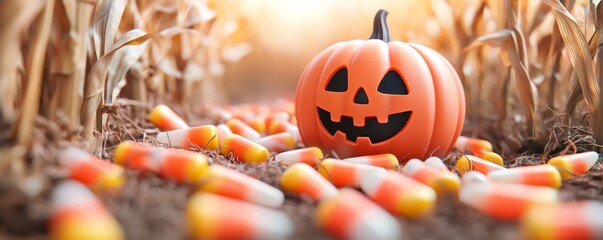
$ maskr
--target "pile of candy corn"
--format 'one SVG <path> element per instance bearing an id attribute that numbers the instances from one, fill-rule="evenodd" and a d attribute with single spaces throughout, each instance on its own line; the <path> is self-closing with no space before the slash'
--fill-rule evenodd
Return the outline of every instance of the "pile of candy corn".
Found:
<path id="1" fill-rule="evenodd" d="M 393 154 L 385 154 L 339 159 L 329 158 L 317 147 L 304 147 L 296 126 L 292 102 L 278 101 L 271 106 L 261 105 L 241 105 L 212 109 L 211 116 L 218 121 L 216 125 L 190 126 L 166 105 L 159 105 L 150 112 L 148 120 L 161 130 L 155 139 L 169 147 L 156 147 L 145 143 L 126 141 L 116 147 L 113 162 L 97 158 L 77 148 L 66 148 L 59 157 L 59 163 L 69 170 L 71 179 L 56 187 L 53 196 L 53 213 L 50 223 L 51 234 L 58 239 L 120 239 L 124 236 L 118 223 L 94 195 L 118 192 L 125 180 L 123 168 L 153 172 L 166 179 L 194 186 L 197 191 L 190 196 L 186 209 L 187 230 L 190 237 L 196 239 L 286 239 L 293 236 L 296 227 L 290 217 L 282 210 L 286 195 L 304 198 L 316 203 L 316 225 L 335 239 L 401 239 L 404 231 L 397 217 L 413 219 L 426 217 L 433 213 L 436 205 L 458 201 L 495 219 L 519 222 L 525 239 L 603 239 L 603 203 L 596 201 L 560 202 L 558 192 L 563 180 L 585 174 L 598 161 L 599 155 L 595 151 L 554 157 L 547 164 L 521 167 L 505 168 L 503 158 L 492 150 L 492 144 L 484 140 L 460 136 L 455 146 L 462 154 L 455 158 L 453 166 L 447 166 L 441 158 L 413 159 L 402 165 Z M 206 151 L 214 151 L 241 163 L 252 164 L 266 162 L 286 167 L 277 186 L 273 186 L 237 171 L 214 163 Z"/>

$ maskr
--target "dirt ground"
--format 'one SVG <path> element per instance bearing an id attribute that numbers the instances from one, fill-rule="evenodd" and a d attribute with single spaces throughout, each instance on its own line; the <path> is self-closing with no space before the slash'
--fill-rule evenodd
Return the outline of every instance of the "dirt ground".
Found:
<path id="1" fill-rule="evenodd" d="M 47 239 L 46 221 L 49 211 L 49 195 L 54 184 L 66 177 L 66 171 L 57 167 L 56 157 L 59 150 L 68 145 L 83 146 L 78 136 L 79 129 L 70 130 L 66 123 L 52 123 L 39 118 L 35 135 L 36 141 L 27 155 L 28 177 L 0 176 L 0 239 Z M 183 185 L 162 179 L 152 173 L 127 170 L 127 182 L 122 192 L 112 195 L 100 197 L 122 225 L 128 239 L 186 239 L 184 211 L 188 196 L 195 190 L 194 186 Z M 494 220 L 451 199 L 439 199 L 437 210 L 432 216 L 417 220 L 399 219 L 403 227 L 404 239 L 518 239 L 520 235 L 518 224 Z M 97 153 L 108 159 L 112 159 L 112 151 L 116 144 L 126 139 L 134 139 L 160 145 L 154 141 L 155 130 L 144 118 L 147 107 L 137 110 L 131 105 L 108 108 L 109 121 L 105 127 L 104 140 L 95 147 Z M 580 143 L 581 136 L 568 135 L 564 128 L 557 126 L 551 135 L 557 145 L 543 143 L 538 147 L 524 146 L 519 148 L 514 152 L 502 151 L 506 166 L 529 165 L 540 163 L 543 159 L 542 154 L 546 151 L 548 156 L 554 156 L 568 151 L 588 149 L 590 142 Z M 329 239 L 315 224 L 314 213 L 315 206 L 312 201 L 286 194 L 286 200 L 281 209 L 293 219 L 296 229 L 294 239 Z M 562 200 L 591 199 L 603 200 L 603 168 L 600 162 L 586 175 L 565 181 L 560 191 Z M 274 162 L 273 158 L 262 164 L 242 164 L 212 152 L 205 152 L 210 158 L 211 164 L 220 164 L 240 171 L 274 186 L 278 188 L 278 179 L 286 167 Z M 191 125 L 213 123 L 212 119 L 205 118 L 201 115 L 183 114 Z M 458 153 L 453 152 L 444 160 L 451 167 Z M 532 149 L 540 149 L 538 153 Z"/>

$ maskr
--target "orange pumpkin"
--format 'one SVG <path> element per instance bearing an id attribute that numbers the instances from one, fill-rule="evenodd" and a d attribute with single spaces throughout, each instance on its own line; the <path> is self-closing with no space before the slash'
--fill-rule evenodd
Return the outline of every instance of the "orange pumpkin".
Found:
<path id="1" fill-rule="evenodd" d="M 306 146 L 317 146 L 328 152 L 334 151 L 339 157 L 392 153 L 402 162 L 412 158 L 424 159 L 430 155 L 442 156 L 450 150 L 459 135 L 464 122 L 465 108 L 464 92 L 458 76 L 451 64 L 437 52 L 422 45 L 389 40 L 389 34 L 385 19 L 388 11 L 380 10 L 375 17 L 373 34 L 369 40 L 355 40 L 336 43 L 325 50 L 312 60 L 305 69 L 298 83 L 296 93 L 296 114 L 301 136 Z"/>

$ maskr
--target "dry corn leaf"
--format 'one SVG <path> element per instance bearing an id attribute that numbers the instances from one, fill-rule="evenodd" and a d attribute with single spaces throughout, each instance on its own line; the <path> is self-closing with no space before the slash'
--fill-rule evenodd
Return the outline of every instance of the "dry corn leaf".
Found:
<path id="1" fill-rule="evenodd" d="M 147 49 L 148 40 L 138 45 L 131 45 L 125 46 L 117 50 L 114 54 L 109 64 L 108 75 L 105 86 L 105 103 L 110 104 L 114 102 L 124 85 L 125 87 L 125 81 L 124 77 L 134 63 L 135 63 L 140 59 Z"/>
<path id="2" fill-rule="evenodd" d="M 515 84 L 518 97 L 524 109 L 524 113 L 526 118 L 526 122 L 528 129 L 528 137 L 534 137 L 536 133 L 534 122 L 536 115 L 537 90 L 533 83 L 532 83 L 524 65 L 521 63 L 520 58 L 516 49 L 518 43 L 514 31 L 507 29 L 480 37 L 467 47 L 464 51 L 467 51 L 481 46 L 485 44 L 495 47 L 499 47 L 501 49 L 502 55 L 507 55 L 516 78 Z"/>
<path id="3" fill-rule="evenodd" d="M 541 0 L 546 4 L 550 6 L 553 10 L 554 15 L 566 48 L 567 48 L 571 63 L 574 68 L 574 72 L 577 77 L 579 85 L 573 85 L 575 86 L 571 94 L 578 93 L 575 87 L 579 86 L 586 102 L 592 119 L 590 127 L 593 131 L 598 142 L 603 142 L 603 112 L 600 108 L 600 90 L 595 73 L 594 63 L 588 50 L 588 46 L 584 35 L 578 23 L 565 7 L 557 0 Z M 577 103 L 568 101 L 566 108 Z M 575 101 L 575 97 L 570 100 Z"/>
<path id="4" fill-rule="evenodd" d="M 96 56 L 103 56 L 109 52 L 109 47 L 113 45 L 121 19 L 126 7 L 126 0 L 99 0 L 97 3 L 92 25 L 93 31 L 93 40 Z"/>

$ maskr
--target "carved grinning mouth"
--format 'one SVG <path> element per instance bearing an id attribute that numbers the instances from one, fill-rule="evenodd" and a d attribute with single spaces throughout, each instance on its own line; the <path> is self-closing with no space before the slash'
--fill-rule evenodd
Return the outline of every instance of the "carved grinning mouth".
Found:
<path id="1" fill-rule="evenodd" d="M 368 137 L 373 144 L 375 144 L 387 140 L 391 138 L 403 129 L 411 115 L 412 111 L 408 111 L 389 115 L 387 123 L 379 123 L 376 117 L 365 117 L 365 125 L 361 127 L 354 126 L 353 121 L 353 117 L 347 116 L 341 116 L 341 120 L 338 122 L 331 121 L 331 113 L 328 111 L 318 107 L 318 115 L 322 124 L 329 133 L 334 136 L 337 131 L 344 133 L 348 141 L 356 142 L 358 137 Z"/>

